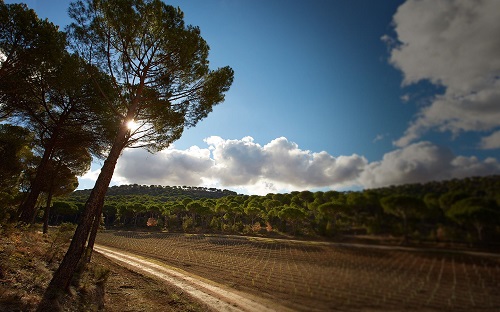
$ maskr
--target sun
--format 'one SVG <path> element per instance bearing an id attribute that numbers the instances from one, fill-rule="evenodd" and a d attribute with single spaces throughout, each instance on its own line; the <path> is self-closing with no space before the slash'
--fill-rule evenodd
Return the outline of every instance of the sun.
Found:
<path id="1" fill-rule="evenodd" d="M 132 119 L 127 122 L 127 128 L 132 131 L 137 129 L 138 128 L 138 124 Z"/>

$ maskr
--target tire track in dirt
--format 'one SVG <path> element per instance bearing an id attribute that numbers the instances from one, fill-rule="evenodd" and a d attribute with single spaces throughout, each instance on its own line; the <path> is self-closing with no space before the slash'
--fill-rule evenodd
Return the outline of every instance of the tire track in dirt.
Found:
<path id="1" fill-rule="evenodd" d="M 274 311 L 291 311 L 290 309 L 273 304 L 261 302 L 254 300 L 218 285 L 213 282 L 192 276 L 159 264 L 133 254 L 106 247 L 99 245 L 95 245 L 94 250 L 115 261 L 136 271 L 157 277 L 179 288 L 190 295 L 197 300 L 202 302 L 215 311 L 239 312 L 244 311 L 250 312 L 257 311 L 261 312 Z"/>

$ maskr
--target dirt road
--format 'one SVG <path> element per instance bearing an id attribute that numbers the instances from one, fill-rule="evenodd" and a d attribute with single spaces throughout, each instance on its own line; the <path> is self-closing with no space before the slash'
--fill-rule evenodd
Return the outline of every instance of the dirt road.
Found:
<path id="1" fill-rule="evenodd" d="M 96 245 L 94 249 L 105 256 L 137 272 L 158 278 L 179 288 L 183 291 L 187 293 L 196 300 L 200 301 L 215 311 L 232 311 L 236 312 L 243 311 L 291 311 L 290 309 L 276 305 L 276 304 L 254 296 L 237 292 L 214 282 L 196 276 L 175 268 L 170 267 L 157 261 L 138 256 L 127 252 L 99 245 Z"/>

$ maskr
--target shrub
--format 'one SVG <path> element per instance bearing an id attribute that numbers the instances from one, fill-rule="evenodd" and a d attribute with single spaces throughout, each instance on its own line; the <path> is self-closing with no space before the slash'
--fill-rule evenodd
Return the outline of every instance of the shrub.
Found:
<path id="1" fill-rule="evenodd" d="M 193 228 L 194 224 L 194 222 L 192 218 L 190 217 L 184 217 L 183 220 L 182 227 L 185 232 Z"/>

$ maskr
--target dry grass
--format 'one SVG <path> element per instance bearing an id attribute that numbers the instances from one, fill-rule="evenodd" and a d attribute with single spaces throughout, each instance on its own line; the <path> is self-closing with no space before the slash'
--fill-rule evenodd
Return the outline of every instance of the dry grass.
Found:
<path id="1" fill-rule="evenodd" d="M 45 289 L 63 257 L 75 228 L 73 225 L 64 225 L 58 228 L 53 228 L 48 235 L 44 235 L 35 227 L 28 228 L 2 227 L 0 235 L 0 311 L 34 311 L 42 296 Z M 104 291 L 104 284 L 107 274 L 107 270 L 101 266 L 92 266 L 82 276 L 78 282 L 73 286 L 70 293 L 65 296 L 62 308 L 66 311 L 97 311 L 101 306 L 100 294 Z"/>
<path id="2" fill-rule="evenodd" d="M 188 311 L 197 312 L 206 310 L 203 305 L 192 301 L 190 297 L 162 282 L 150 279 L 119 266 L 95 252 L 92 261 L 78 280 L 73 281 L 70 292 L 63 297 L 60 303 L 61 311 L 79 311 L 136 312 L 161 311 L 184 312 Z M 35 311 L 42 297 L 43 293 L 64 255 L 76 226 L 69 224 L 65 224 L 57 228 L 51 228 L 48 235 L 41 234 L 39 227 L 23 228 L 0 225 L 0 311 L 21 312 Z"/>

